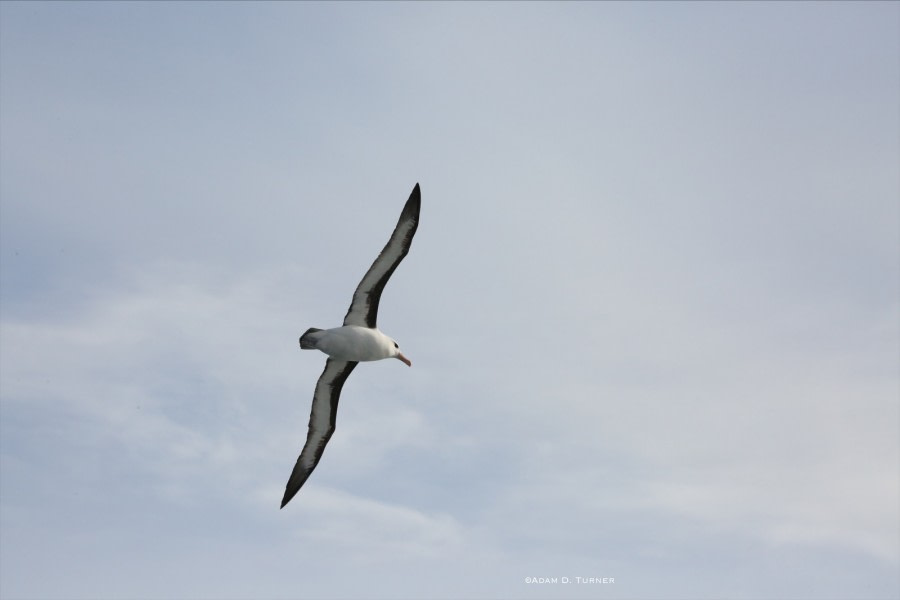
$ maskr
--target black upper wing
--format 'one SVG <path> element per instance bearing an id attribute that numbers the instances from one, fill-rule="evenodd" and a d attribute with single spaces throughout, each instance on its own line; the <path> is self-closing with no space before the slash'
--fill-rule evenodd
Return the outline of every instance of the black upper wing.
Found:
<path id="1" fill-rule="evenodd" d="M 419 184 L 417 183 L 404 207 L 397 224 L 388 242 L 362 279 L 354 293 L 352 302 L 343 322 L 344 325 L 355 325 L 376 328 L 377 314 L 381 294 L 387 282 L 398 265 L 407 254 L 418 225 L 421 200 Z"/>
<path id="2" fill-rule="evenodd" d="M 335 429 L 337 408 L 342 387 L 347 378 L 358 363 L 328 359 L 325 368 L 316 385 L 309 423 L 307 439 L 288 481 L 281 505 L 282 508 L 296 495 L 317 465 L 329 440 Z"/>

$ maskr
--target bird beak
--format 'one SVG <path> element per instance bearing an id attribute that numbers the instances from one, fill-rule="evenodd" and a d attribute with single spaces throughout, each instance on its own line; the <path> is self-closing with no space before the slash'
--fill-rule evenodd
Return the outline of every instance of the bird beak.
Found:
<path id="1" fill-rule="evenodd" d="M 399 354 L 395 357 L 405 363 L 406 365 L 411 367 L 411 361 L 401 353 L 397 353 Z"/>

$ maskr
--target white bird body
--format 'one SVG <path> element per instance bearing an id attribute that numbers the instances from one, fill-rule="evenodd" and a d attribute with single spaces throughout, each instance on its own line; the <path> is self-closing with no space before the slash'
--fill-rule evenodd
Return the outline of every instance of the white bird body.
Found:
<path id="1" fill-rule="evenodd" d="M 321 351 L 334 359 L 344 361 L 374 361 L 389 358 L 397 358 L 408 364 L 408 359 L 400 352 L 396 342 L 376 328 L 371 328 L 355 325 L 345 325 L 345 326 L 312 332 L 304 336 L 304 340 L 311 340 L 315 348 Z"/>

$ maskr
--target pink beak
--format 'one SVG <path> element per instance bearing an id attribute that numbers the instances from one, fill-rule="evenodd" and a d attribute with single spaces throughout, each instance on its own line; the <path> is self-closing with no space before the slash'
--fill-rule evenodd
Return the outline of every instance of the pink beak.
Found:
<path id="1" fill-rule="evenodd" d="M 405 363 L 406 365 L 411 367 L 411 361 L 401 353 L 397 353 L 399 354 L 395 357 Z"/>

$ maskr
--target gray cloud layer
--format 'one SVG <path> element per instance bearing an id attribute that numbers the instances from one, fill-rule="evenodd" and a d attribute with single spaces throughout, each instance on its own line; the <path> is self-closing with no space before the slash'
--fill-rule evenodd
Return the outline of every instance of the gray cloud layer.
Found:
<path id="1" fill-rule="evenodd" d="M 898 347 L 898 9 L 896 4 L 581 4 L 180 5 L 0 4 L 1 287 L 0 591 L 4 597 L 535 598 L 597 597 L 890 598 L 900 593 Z M 293 506 L 277 511 L 285 479 L 302 443 L 314 383 L 324 357 L 298 351 L 295 337 L 307 327 L 338 324 L 359 278 L 384 242 L 414 182 L 422 183 L 424 217 L 412 251 L 385 290 L 379 324 L 408 351 L 416 366 L 364 364 L 346 384 L 336 432 L 322 463 Z M 615 577 L 615 583 L 575 583 L 575 577 Z M 525 577 L 557 578 L 557 583 L 525 583 Z"/>

